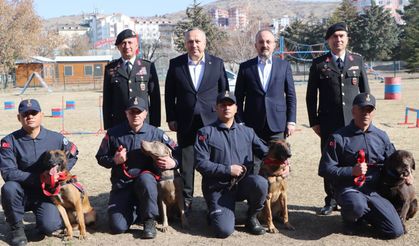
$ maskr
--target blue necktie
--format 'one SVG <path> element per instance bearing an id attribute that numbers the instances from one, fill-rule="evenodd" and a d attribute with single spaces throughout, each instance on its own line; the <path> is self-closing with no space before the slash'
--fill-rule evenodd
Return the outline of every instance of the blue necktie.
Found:
<path id="1" fill-rule="evenodd" d="M 338 68 L 342 71 L 344 66 L 343 63 L 342 59 L 340 57 L 336 60 Z"/>

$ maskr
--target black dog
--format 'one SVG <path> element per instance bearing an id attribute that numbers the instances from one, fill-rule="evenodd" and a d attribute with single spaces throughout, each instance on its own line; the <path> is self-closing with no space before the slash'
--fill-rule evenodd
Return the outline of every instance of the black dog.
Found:
<path id="1" fill-rule="evenodd" d="M 396 150 L 390 157 L 386 159 L 381 177 L 380 188 L 380 194 L 391 202 L 396 209 L 402 221 L 405 233 L 407 233 L 405 221 L 413 217 L 417 211 L 417 200 L 415 196 L 415 190 L 413 185 L 408 185 L 404 179 L 413 173 L 412 172 L 415 168 L 415 162 L 413 156 L 410 152 L 403 150 Z"/>

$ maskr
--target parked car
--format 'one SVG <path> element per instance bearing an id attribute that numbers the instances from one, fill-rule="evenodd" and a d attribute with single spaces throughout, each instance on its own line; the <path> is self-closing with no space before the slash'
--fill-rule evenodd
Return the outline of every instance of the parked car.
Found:
<path id="1" fill-rule="evenodd" d="M 229 84 L 229 91 L 234 92 L 236 83 L 237 76 L 234 72 L 227 70 L 226 71 L 227 77 Z"/>

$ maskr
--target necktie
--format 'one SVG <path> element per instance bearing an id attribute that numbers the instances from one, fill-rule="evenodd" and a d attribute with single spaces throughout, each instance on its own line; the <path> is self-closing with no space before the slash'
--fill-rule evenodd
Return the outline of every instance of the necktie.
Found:
<path id="1" fill-rule="evenodd" d="M 126 71 L 129 76 L 131 72 L 131 62 L 129 61 L 127 62 L 126 63 Z"/>
<path id="2" fill-rule="evenodd" d="M 343 67 L 343 62 L 341 58 L 340 57 L 336 60 L 338 68 L 342 71 L 344 66 Z"/>

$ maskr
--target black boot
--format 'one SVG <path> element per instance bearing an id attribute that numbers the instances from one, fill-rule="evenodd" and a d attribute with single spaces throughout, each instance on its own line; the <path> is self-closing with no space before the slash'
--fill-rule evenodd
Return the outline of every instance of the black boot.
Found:
<path id="1" fill-rule="evenodd" d="M 144 239 L 152 239 L 156 237 L 156 224 L 154 219 L 147 219 L 144 223 L 144 228 L 143 233 L 141 238 Z"/>
<path id="2" fill-rule="evenodd" d="M 11 230 L 10 237 L 11 237 L 10 244 L 13 246 L 22 246 L 27 245 L 28 242 L 26 237 L 24 229 L 24 225 L 22 221 L 19 222 L 11 226 Z"/>
<path id="3" fill-rule="evenodd" d="M 266 231 L 265 230 L 261 225 L 257 218 L 257 214 L 252 214 L 254 215 L 248 216 L 245 227 L 250 233 L 256 235 L 260 235 L 265 234 Z"/>

